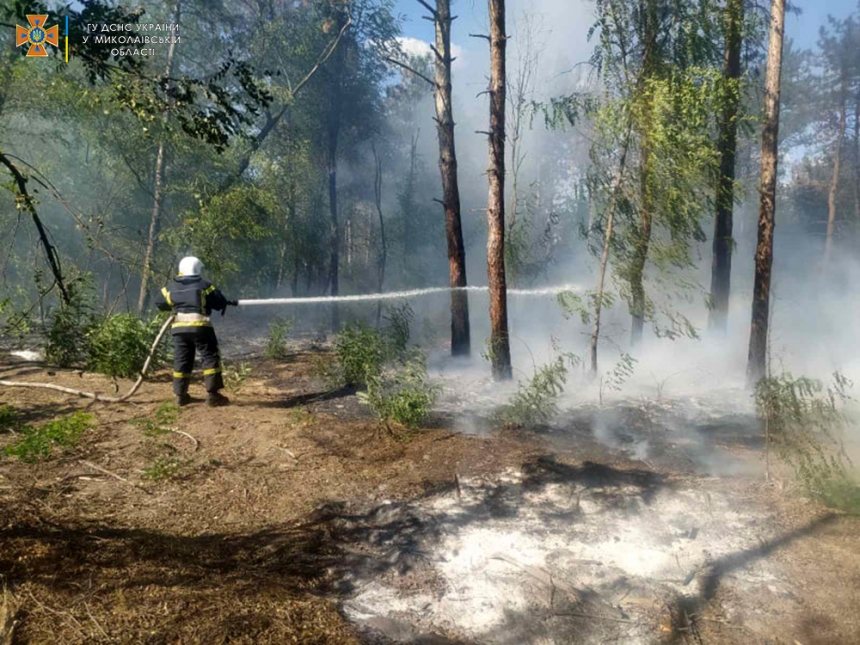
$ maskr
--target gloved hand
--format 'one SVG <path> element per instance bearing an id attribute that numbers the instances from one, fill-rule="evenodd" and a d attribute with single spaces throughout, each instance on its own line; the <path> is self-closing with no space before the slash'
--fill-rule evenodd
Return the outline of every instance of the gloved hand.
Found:
<path id="1" fill-rule="evenodd" d="M 227 306 L 238 306 L 239 304 L 238 300 L 227 300 L 226 303 Z M 227 307 L 225 306 L 221 311 L 222 318 L 225 315 Z"/>

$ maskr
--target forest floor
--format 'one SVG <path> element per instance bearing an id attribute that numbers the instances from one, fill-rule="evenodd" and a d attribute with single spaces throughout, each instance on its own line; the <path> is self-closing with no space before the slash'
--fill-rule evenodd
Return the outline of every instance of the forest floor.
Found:
<path id="1" fill-rule="evenodd" d="M 595 431 L 587 412 L 566 415 L 555 428 L 526 433 L 490 427 L 474 435 L 455 431 L 451 414 L 438 414 L 427 427 L 408 436 L 386 434 L 350 390 L 326 391 L 314 368 L 326 352 L 302 350 L 277 363 L 254 358 L 252 371 L 228 408 L 207 409 L 199 383 L 191 392 L 202 400 L 172 413 L 169 371 L 160 371 L 129 404 L 107 405 L 43 390 L 2 388 L 2 402 L 13 406 L 23 423 L 38 425 L 82 409 L 95 421 L 77 444 L 31 464 L 6 456 L 0 460 L 0 578 L 18 612 L 14 643 L 206 643 L 786 643 L 860 643 L 860 518 L 833 513 L 781 486 L 763 483 L 760 444 L 753 431 L 729 415 L 701 427 L 693 443 L 660 420 L 676 412 L 670 403 L 617 405 L 611 430 L 615 443 Z M 56 370 L 7 356 L 0 358 L 0 377 L 57 384 L 110 394 L 114 383 L 94 374 Z M 721 468 L 703 468 L 700 455 L 720 455 Z M 9 432 L 0 435 L 0 449 L 21 438 Z M 649 440 L 647 455 L 635 449 L 640 434 Z"/>

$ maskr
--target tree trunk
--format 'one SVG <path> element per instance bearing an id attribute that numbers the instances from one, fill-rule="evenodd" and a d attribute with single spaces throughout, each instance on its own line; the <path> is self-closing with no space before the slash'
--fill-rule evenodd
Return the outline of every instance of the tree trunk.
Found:
<path id="1" fill-rule="evenodd" d="M 847 102 L 846 73 L 843 68 L 840 93 L 840 112 L 833 169 L 828 194 L 828 218 L 824 257 L 825 263 L 828 263 L 832 254 L 833 237 L 836 217 L 836 201 L 838 192 L 842 158 L 843 145 L 847 124 Z"/>
<path id="2" fill-rule="evenodd" d="M 653 73 L 657 34 L 657 9 L 655 0 L 645 0 L 642 4 L 642 28 L 644 47 L 640 91 L 645 93 L 642 121 L 640 125 L 641 146 L 640 159 L 640 197 L 639 230 L 635 241 L 630 276 L 632 325 L 631 334 L 631 343 L 634 347 L 641 342 L 646 312 L 646 298 L 644 286 L 644 271 L 649 251 L 653 220 L 653 202 L 651 192 L 651 157 L 650 126 L 651 114 L 648 82 Z"/>
<path id="3" fill-rule="evenodd" d="M 512 375 L 507 313 L 507 293 L 505 269 L 505 117 L 506 97 L 505 54 L 506 48 L 505 17 L 505 0 L 489 0 L 490 32 L 490 121 L 489 144 L 489 189 L 487 210 L 488 226 L 488 279 L 490 298 L 491 339 L 490 344 L 493 376 L 497 380 L 510 379 Z"/>
<path id="4" fill-rule="evenodd" d="M 767 359 L 770 291 L 773 256 L 773 241 L 775 221 L 775 203 L 777 182 L 778 140 L 780 105 L 780 80 L 784 34 L 785 10 L 785 0 L 772 0 L 769 44 L 768 48 L 764 111 L 764 123 L 762 137 L 760 202 L 751 323 L 747 375 L 751 385 L 767 374 Z"/>
<path id="5" fill-rule="evenodd" d="M 378 261 L 378 276 L 377 289 L 378 293 L 382 293 L 384 285 L 387 257 L 387 243 L 382 206 L 382 181 L 383 177 L 382 168 L 382 161 L 376 149 L 375 144 L 372 144 L 372 148 L 375 162 L 375 171 L 374 194 L 380 234 L 380 247 Z M 379 300 L 377 308 L 377 326 L 379 326 L 381 319 L 381 314 L 382 302 Z"/>
<path id="6" fill-rule="evenodd" d="M 342 106 L 341 83 L 346 57 L 346 46 L 340 46 L 332 60 L 333 75 L 327 125 L 327 138 L 326 161 L 328 177 L 329 206 L 331 227 L 330 232 L 330 245 L 329 286 L 331 296 L 339 296 L 339 269 L 340 229 L 338 210 L 337 161 L 339 137 L 342 118 Z M 332 303 L 332 330 L 338 332 L 340 325 L 338 303 Z M 339 21 L 338 28 L 342 31 L 347 19 L 343 11 L 338 11 L 337 17 Z"/>
<path id="7" fill-rule="evenodd" d="M 152 264 L 156 249 L 158 236 L 160 231 L 165 175 L 165 133 L 161 132 L 159 139 L 154 175 L 154 200 L 142 269 L 140 291 L 138 305 L 138 312 L 142 314 L 148 306 L 150 294 L 150 285 L 152 274 Z M 165 72 L 165 78 L 169 78 L 172 74 L 176 44 L 176 39 L 172 39 L 168 48 Z M 176 0 L 173 23 L 177 25 L 180 23 L 181 9 L 181 0 Z M 165 111 L 162 115 L 162 124 L 166 126 L 169 116 L 169 111 Z"/>
<path id="8" fill-rule="evenodd" d="M 451 25 L 453 19 L 450 12 L 450 0 L 436 0 L 436 10 L 433 14 L 436 34 L 435 73 L 435 107 L 440 156 L 439 165 L 442 183 L 449 267 L 449 284 L 452 289 L 450 296 L 451 322 L 451 352 L 453 356 L 468 356 L 470 352 L 470 322 L 467 292 L 462 288 L 467 286 L 465 251 L 461 222 L 461 211 L 452 101 L 451 64 Z"/>
<path id="9" fill-rule="evenodd" d="M 606 270 L 608 263 L 618 197 L 626 166 L 626 160 L 629 147 L 630 135 L 629 129 L 623 146 L 618 169 L 612 183 L 604 241 L 597 287 L 597 296 L 595 304 L 595 313 L 594 324 L 590 342 L 591 373 L 596 375 L 598 370 L 598 347 L 601 325 L 601 319 Z"/>
<path id="10" fill-rule="evenodd" d="M 726 35 L 723 80 L 727 93 L 721 119 L 718 143 L 720 159 L 720 167 L 715 196 L 716 209 L 714 226 L 711 289 L 712 308 L 709 314 L 709 325 L 712 329 L 725 332 L 727 324 L 731 278 L 734 191 L 740 94 L 742 32 L 744 17 L 744 0 L 729 0 L 726 9 Z"/>
<path id="11" fill-rule="evenodd" d="M 855 104 L 854 123 L 854 195 L 855 224 L 860 226 L 860 95 L 859 93 Z"/>

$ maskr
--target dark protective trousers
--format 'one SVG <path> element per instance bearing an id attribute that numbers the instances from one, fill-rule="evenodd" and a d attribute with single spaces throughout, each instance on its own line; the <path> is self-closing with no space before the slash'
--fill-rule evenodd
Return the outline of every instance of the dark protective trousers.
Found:
<path id="1" fill-rule="evenodd" d="M 174 361 L 173 384 L 174 392 L 177 396 L 187 394 L 190 380 L 192 375 L 195 357 L 195 351 L 199 353 L 203 367 L 204 383 L 207 392 L 213 393 L 218 391 L 224 387 L 219 347 L 214 329 L 210 327 L 197 327 L 186 330 L 174 330 L 173 334 L 174 348 Z"/>

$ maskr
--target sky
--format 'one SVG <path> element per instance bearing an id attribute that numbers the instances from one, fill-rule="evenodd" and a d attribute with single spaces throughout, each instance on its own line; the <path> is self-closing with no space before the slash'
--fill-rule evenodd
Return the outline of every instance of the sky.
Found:
<path id="1" fill-rule="evenodd" d="M 509 0 L 507 9 L 509 32 L 513 21 L 525 11 L 542 15 L 545 25 L 551 25 L 549 38 L 557 44 L 566 41 L 572 57 L 579 57 L 578 62 L 586 57 L 591 48 L 586 39 L 587 32 L 593 21 L 592 4 L 583 0 Z M 803 12 L 799 15 L 790 14 L 787 18 L 786 35 L 802 48 L 812 48 L 816 44 L 820 27 L 826 23 L 828 14 L 841 19 L 857 8 L 858 0 L 795 0 L 794 4 Z M 467 55 L 481 53 L 484 42 L 468 37 L 469 33 L 486 33 L 486 0 L 452 0 L 452 12 L 459 17 L 453 28 L 453 42 Z M 421 18 L 426 12 L 416 0 L 395 0 L 395 10 L 404 17 L 404 35 L 429 42 L 433 37 L 433 24 Z M 431 5 L 435 4 L 434 0 L 428 0 Z"/>

